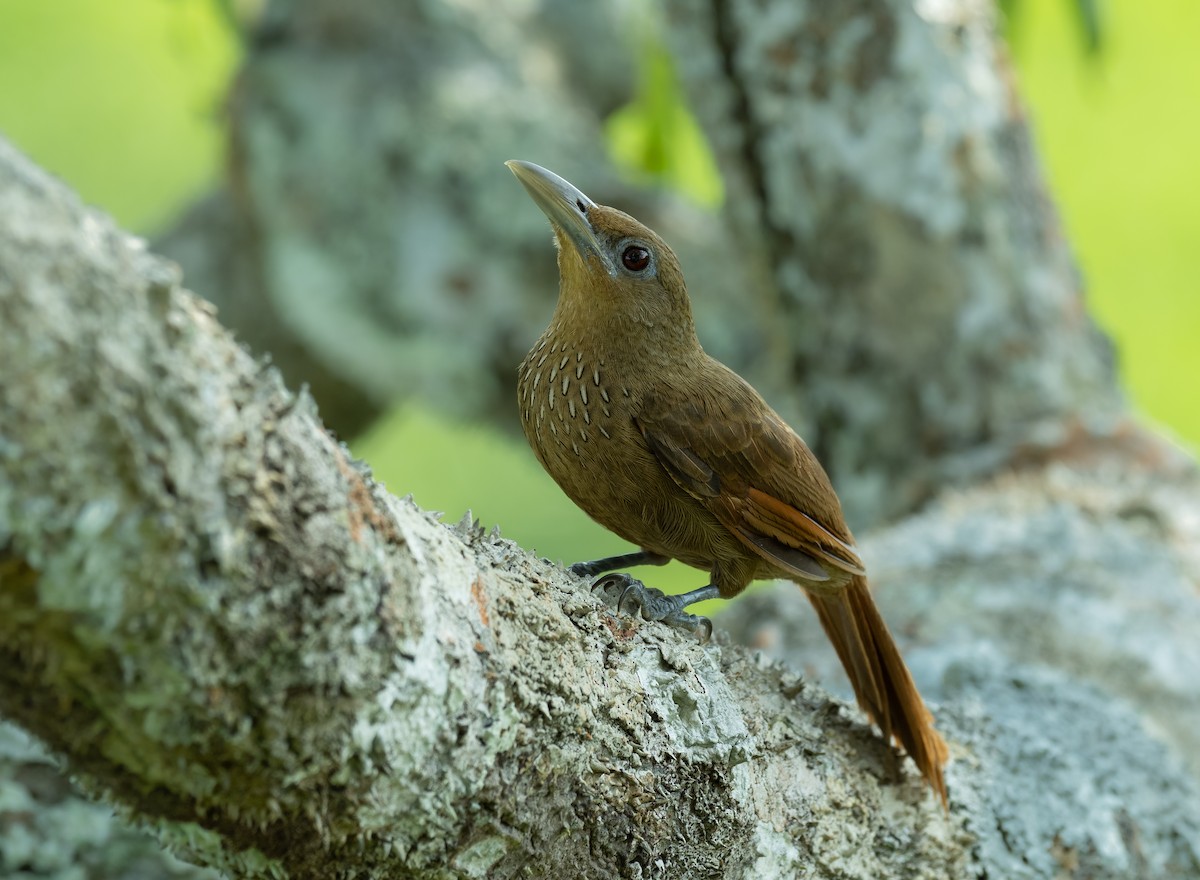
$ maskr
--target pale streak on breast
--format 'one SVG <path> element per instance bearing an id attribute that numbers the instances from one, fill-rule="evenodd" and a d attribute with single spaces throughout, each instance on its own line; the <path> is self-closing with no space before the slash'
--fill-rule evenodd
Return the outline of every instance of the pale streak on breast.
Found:
<path id="1" fill-rule="evenodd" d="M 571 449 L 585 465 L 589 460 L 580 445 L 591 442 L 590 428 L 594 428 L 604 440 L 613 440 L 605 421 L 613 419 L 612 399 L 607 389 L 602 386 L 601 368 L 604 364 L 603 358 L 589 363 L 578 346 L 552 338 L 547 334 L 529 354 L 522 364 L 523 381 L 521 390 L 522 412 L 527 424 L 534 417 L 533 406 L 543 376 L 548 382 L 546 396 L 536 411 L 537 428 L 533 433 L 537 438 L 537 445 L 543 449 L 548 445 Z M 602 403 L 594 421 L 590 409 L 591 399 L 585 377 L 589 374 Z M 578 401 L 570 394 L 572 379 L 568 367 L 573 352 L 575 363 L 574 378 L 579 385 Z M 578 428 L 578 443 L 569 427 L 567 419 L 568 414 L 573 421 L 582 416 L 582 423 Z M 550 360 L 548 374 L 542 368 L 553 355 L 559 356 L 557 362 Z M 622 394 L 627 398 L 631 395 L 627 388 L 622 388 Z M 547 416 L 547 407 L 558 419 Z M 565 431 L 559 431 L 557 422 L 562 422 Z M 564 406 L 559 408 L 559 395 Z M 550 430 L 543 434 L 546 424 Z"/>

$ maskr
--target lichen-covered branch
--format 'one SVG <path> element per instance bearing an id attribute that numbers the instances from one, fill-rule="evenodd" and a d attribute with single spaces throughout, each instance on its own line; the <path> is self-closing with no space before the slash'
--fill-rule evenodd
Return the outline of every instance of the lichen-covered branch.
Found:
<path id="1" fill-rule="evenodd" d="M 1066 456 L 1045 469 L 1006 476 L 970 489 L 946 492 L 924 512 L 871 535 L 866 556 L 878 600 L 887 618 L 908 637 L 908 658 L 936 688 L 961 652 L 984 651 L 1001 664 L 1047 666 L 1134 708 L 1200 779 L 1200 639 L 1200 503 L 1200 482 L 1193 464 L 1160 440 L 1130 437 L 1124 449 L 1090 461 Z M 732 605 L 720 620 L 737 642 L 758 645 L 772 656 L 813 669 L 824 682 L 841 681 L 840 663 L 824 645 L 818 625 L 792 591 L 774 586 Z"/>
<path id="2" fill-rule="evenodd" d="M 1016 868 L 1068 857 L 1098 876 L 1118 876 L 1133 857 L 1152 875 L 1200 865 L 1200 790 L 1175 757 L 1122 706 L 1056 672 L 993 664 L 967 652 L 955 663 L 938 716 L 954 751 L 949 816 L 871 731 L 799 676 L 726 643 L 704 646 L 677 632 L 614 615 L 564 572 L 466 524 L 452 530 L 385 492 L 322 428 L 310 403 L 240 349 L 172 270 L 4 144 L 0 147 L 0 711 L 49 745 L 90 793 L 110 799 L 182 854 L 235 876 L 570 876 L 873 877 L 1022 876 Z"/>
<path id="3" fill-rule="evenodd" d="M 575 581 L 504 540 L 446 528 L 411 505 L 389 496 L 325 433 L 306 398 L 291 395 L 216 324 L 209 309 L 180 289 L 175 273 L 6 146 L 0 154 L 0 375 L 3 379 L 0 502 L 0 711 L 50 745 L 92 792 L 112 798 L 134 817 L 160 823 L 165 840 L 237 877 L 279 870 L 290 876 L 506 873 L 526 865 L 540 875 L 569 871 L 604 877 L 662 861 L 686 873 L 729 857 L 753 860 L 757 799 L 793 797 L 808 810 L 845 798 L 893 801 L 908 828 L 946 822 L 919 783 L 887 768 L 885 749 L 865 730 L 821 708 L 825 697 L 782 670 L 611 615 Z M 942 836 L 928 839 L 931 865 L 963 858 Z M 752 767 L 761 758 L 774 767 L 774 783 Z M 809 784 L 791 792 L 801 767 Z M 844 820 L 825 808 L 831 826 Z"/>
<path id="4" fill-rule="evenodd" d="M 132 880 L 138 878 L 165 880 L 217 880 L 221 876 L 214 870 L 191 865 L 171 855 L 146 831 L 130 827 L 105 803 L 86 799 L 42 745 L 13 725 L 0 720 L 0 877 L 46 880 L 68 880 L 82 876 L 99 880 Z"/>

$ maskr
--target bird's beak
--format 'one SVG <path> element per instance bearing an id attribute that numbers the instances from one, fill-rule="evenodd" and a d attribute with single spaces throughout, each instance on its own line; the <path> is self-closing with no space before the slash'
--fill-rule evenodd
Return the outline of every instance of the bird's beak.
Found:
<path id="1" fill-rule="evenodd" d="M 610 275 L 616 275 L 610 259 L 601 245 L 588 218 L 589 210 L 598 206 L 591 199 L 567 181 L 549 170 L 535 164 L 520 160 L 510 160 L 505 163 L 525 188 L 538 206 L 546 215 L 556 229 L 568 238 L 585 262 L 590 255 L 594 255 Z"/>

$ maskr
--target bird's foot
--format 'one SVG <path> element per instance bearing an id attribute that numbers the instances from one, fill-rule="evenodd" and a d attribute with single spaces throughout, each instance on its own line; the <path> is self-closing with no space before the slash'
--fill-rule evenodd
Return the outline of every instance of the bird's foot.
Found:
<path id="1" fill-rule="evenodd" d="M 686 613 L 683 609 L 695 602 L 720 596 L 717 588 L 711 585 L 683 594 L 669 595 L 657 589 L 647 587 L 643 582 L 623 573 L 613 573 L 600 578 L 592 584 L 592 591 L 600 594 L 621 613 L 630 613 L 650 621 L 656 621 L 691 632 L 699 637 L 701 641 L 706 641 L 712 636 L 712 622 L 706 617 Z"/>

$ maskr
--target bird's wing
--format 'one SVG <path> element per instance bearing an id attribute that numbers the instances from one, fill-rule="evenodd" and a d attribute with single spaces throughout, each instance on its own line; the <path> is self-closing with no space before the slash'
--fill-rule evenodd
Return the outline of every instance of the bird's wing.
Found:
<path id="1" fill-rule="evenodd" d="M 806 445 L 745 382 L 730 371 L 724 371 L 719 385 L 686 395 L 666 395 L 647 399 L 635 421 L 650 450 L 677 484 L 706 507 L 745 544 L 761 556 L 807 582 L 828 580 L 830 567 L 857 576 L 865 573 L 826 473 Z"/>

